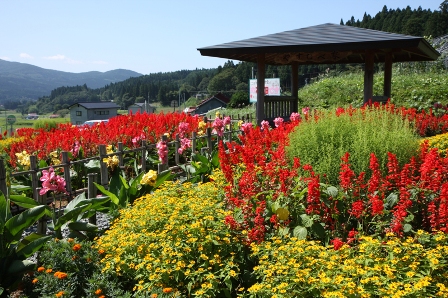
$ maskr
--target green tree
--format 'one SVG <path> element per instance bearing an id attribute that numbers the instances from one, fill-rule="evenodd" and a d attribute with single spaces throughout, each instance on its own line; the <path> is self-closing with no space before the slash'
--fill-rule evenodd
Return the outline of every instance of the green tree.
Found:
<path id="1" fill-rule="evenodd" d="M 242 91 L 238 91 L 233 94 L 229 103 L 228 106 L 232 108 L 240 108 L 245 106 L 249 104 L 249 94 L 246 90 L 246 92 Z"/>

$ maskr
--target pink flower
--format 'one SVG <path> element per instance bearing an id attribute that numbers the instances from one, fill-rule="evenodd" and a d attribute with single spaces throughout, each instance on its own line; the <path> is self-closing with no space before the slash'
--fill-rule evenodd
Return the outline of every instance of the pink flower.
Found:
<path id="1" fill-rule="evenodd" d="M 300 120 L 301 119 L 301 115 L 298 113 L 293 112 L 292 114 L 291 112 L 290 119 L 291 121 L 295 122 Z"/>
<path id="2" fill-rule="evenodd" d="M 191 140 L 187 138 L 183 138 L 179 141 L 181 142 L 181 146 L 178 150 L 178 153 L 181 154 L 187 149 L 191 147 Z"/>
<path id="3" fill-rule="evenodd" d="M 302 108 L 302 112 L 305 116 L 306 115 L 309 113 L 310 109 L 309 107 L 304 107 L 306 108 Z"/>
<path id="4" fill-rule="evenodd" d="M 280 117 L 278 117 L 274 119 L 274 123 L 276 127 L 278 127 L 282 126 L 282 125 L 284 121 L 284 119 Z"/>
<path id="5" fill-rule="evenodd" d="M 270 127 L 270 125 L 268 121 L 264 120 L 261 122 L 261 129 L 264 131 L 268 131 Z"/>
<path id="6" fill-rule="evenodd" d="M 246 134 L 247 134 L 251 131 L 252 127 L 252 123 L 248 122 L 250 123 L 243 123 L 241 126 L 241 130 Z"/>
<path id="7" fill-rule="evenodd" d="M 158 150 L 159 160 L 163 163 L 161 164 L 166 164 L 168 161 L 168 149 L 167 145 L 165 141 L 159 141 L 161 142 L 157 143 L 156 147 Z"/>
<path id="8" fill-rule="evenodd" d="M 222 137 L 224 132 L 224 121 L 218 117 L 216 117 L 212 125 L 213 129 L 214 127 L 214 132 L 218 134 L 219 137 Z"/>
<path id="9" fill-rule="evenodd" d="M 62 193 L 69 194 L 66 190 L 66 182 L 64 178 L 55 174 L 54 169 L 51 167 L 48 171 L 43 169 L 42 173 L 42 177 L 41 175 L 40 181 L 42 181 L 42 188 L 39 193 L 41 195 L 45 195 L 48 191 L 52 191 L 58 193 Z"/>
<path id="10" fill-rule="evenodd" d="M 77 157 L 80 147 L 80 145 L 78 141 L 75 141 L 74 145 L 73 143 L 73 149 L 72 147 L 71 152 L 75 158 L 76 157 Z"/>
<path id="11" fill-rule="evenodd" d="M 224 124 L 225 125 L 227 125 L 231 124 L 231 120 L 230 116 L 226 116 L 226 118 L 225 116 L 223 120 Z"/>
<path id="12" fill-rule="evenodd" d="M 181 122 L 179 125 L 178 129 L 180 138 L 184 138 L 187 133 L 189 129 L 189 123 L 185 122 Z"/>

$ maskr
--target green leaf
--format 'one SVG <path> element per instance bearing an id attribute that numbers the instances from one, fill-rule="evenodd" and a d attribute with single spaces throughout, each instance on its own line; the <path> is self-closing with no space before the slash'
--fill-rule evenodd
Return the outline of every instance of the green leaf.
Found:
<path id="1" fill-rule="evenodd" d="M 20 184 L 12 184 L 11 187 L 11 191 L 17 193 L 22 192 L 33 189 L 29 186 L 27 186 Z"/>
<path id="2" fill-rule="evenodd" d="M 289 233 L 289 227 L 280 227 L 278 231 L 279 235 L 284 236 L 288 235 Z"/>
<path id="3" fill-rule="evenodd" d="M 40 249 L 48 240 L 52 238 L 52 236 L 50 236 L 40 235 L 36 233 L 33 233 L 21 240 L 17 247 L 17 255 L 19 256 L 23 256 L 26 258 L 30 257 L 32 255 Z"/>
<path id="4" fill-rule="evenodd" d="M 313 224 L 314 223 L 312 218 L 310 217 L 306 214 L 301 214 L 300 216 L 302 223 L 305 227 L 311 227 Z"/>
<path id="5" fill-rule="evenodd" d="M 89 169 L 100 168 L 100 161 L 98 160 L 91 160 L 87 163 L 84 163 L 84 166 Z"/>
<path id="6" fill-rule="evenodd" d="M 120 175 L 119 177 L 121 181 L 122 185 L 122 187 L 120 189 L 124 187 L 127 189 L 129 189 L 129 186 L 126 180 L 123 176 Z"/>
<path id="7" fill-rule="evenodd" d="M 10 212 L 10 208 L 9 203 L 3 193 L 0 190 L 0 234 L 3 234 L 4 226 L 8 219 L 8 213 Z"/>
<path id="8" fill-rule="evenodd" d="M 333 186 L 329 186 L 328 188 L 327 186 L 326 192 L 328 195 L 334 198 L 336 198 L 338 195 L 338 190 L 337 188 Z"/>
<path id="9" fill-rule="evenodd" d="M 110 179 L 108 188 L 109 192 L 110 192 L 118 196 L 119 190 L 121 189 L 122 185 L 121 175 L 118 172 L 120 171 L 116 171 L 115 170 Z"/>
<path id="10" fill-rule="evenodd" d="M 19 214 L 14 216 L 8 220 L 5 224 L 5 226 L 8 231 L 13 238 L 17 236 L 21 237 L 23 230 L 24 230 L 32 225 L 39 219 L 45 215 L 51 216 L 51 212 L 48 206 L 43 205 L 39 205 L 30 209 L 28 209 Z"/>
<path id="11" fill-rule="evenodd" d="M 396 193 L 392 193 L 388 195 L 385 200 L 385 208 L 390 209 L 396 205 L 398 201 L 398 195 Z"/>
<path id="12" fill-rule="evenodd" d="M 218 151 L 215 150 L 213 153 L 211 163 L 212 164 L 214 168 L 219 168 L 220 164 L 219 158 Z"/>
<path id="13" fill-rule="evenodd" d="M 64 210 L 64 214 L 65 213 L 72 210 L 81 202 L 86 200 L 85 191 L 74 198 L 73 200 L 68 203 Z"/>
<path id="14" fill-rule="evenodd" d="M 296 237 L 301 240 L 305 240 L 307 236 L 307 229 L 305 227 L 301 226 L 297 226 L 293 231 L 293 236 Z"/>
<path id="15" fill-rule="evenodd" d="M 412 231 L 412 225 L 409 224 L 405 224 L 403 227 L 403 231 L 406 233 Z"/>
<path id="16" fill-rule="evenodd" d="M 84 222 L 73 222 L 68 224 L 68 228 L 71 230 L 82 231 L 92 232 L 96 232 L 98 229 L 99 228 L 95 225 L 90 223 Z"/>
<path id="17" fill-rule="evenodd" d="M 105 195 L 109 196 L 113 204 L 117 205 L 119 204 L 119 200 L 117 196 L 114 194 L 105 189 L 103 186 L 98 184 L 94 182 L 94 184 L 101 193 Z"/>
<path id="18" fill-rule="evenodd" d="M 228 289 L 231 290 L 232 288 L 232 282 L 230 276 L 226 276 L 226 279 L 225 277 L 224 281 Z"/>
<path id="19" fill-rule="evenodd" d="M 22 195 L 10 195 L 10 200 L 19 206 L 23 207 L 24 208 L 31 208 L 39 205 L 39 203 L 34 200 L 34 199 L 26 197 Z"/>
<path id="20" fill-rule="evenodd" d="M 87 211 L 91 208 L 91 204 L 88 204 L 84 205 L 78 206 L 67 212 L 57 219 L 55 224 L 54 225 L 54 229 L 55 231 L 60 230 L 62 226 L 73 220 L 77 220 L 78 216 L 83 213 Z"/>
<path id="21" fill-rule="evenodd" d="M 8 274 L 18 274 L 35 269 L 36 264 L 28 260 L 14 260 L 9 267 L 7 271 Z"/>
<path id="22" fill-rule="evenodd" d="M 166 171 L 168 172 L 162 173 L 162 174 L 157 176 L 157 179 L 155 184 L 154 187 L 155 188 L 159 187 L 161 184 L 168 180 L 171 180 L 173 176 L 171 173 L 172 172 Z"/>
<path id="23" fill-rule="evenodd" d="M 326 235 L 325 230 L 321 223 L 315 221 L 311 227 L 312 231 L 321 239 L 324 239 Z"/>

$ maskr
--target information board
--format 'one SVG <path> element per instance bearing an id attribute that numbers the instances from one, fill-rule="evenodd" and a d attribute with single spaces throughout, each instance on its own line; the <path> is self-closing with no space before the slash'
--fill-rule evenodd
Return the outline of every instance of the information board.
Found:
<path id="1" fill-rule="evenodd" d="M 265 95 L 272 96 L 280 96 L 281 89 L 280 86 L 280 79 L 278 78 L 268 78 L 270 79 L 265 79 Z M 257 79 L 250 79 L 249 82 L 249 86 L 250 102 L 253 103 L 257 101 Z"/>

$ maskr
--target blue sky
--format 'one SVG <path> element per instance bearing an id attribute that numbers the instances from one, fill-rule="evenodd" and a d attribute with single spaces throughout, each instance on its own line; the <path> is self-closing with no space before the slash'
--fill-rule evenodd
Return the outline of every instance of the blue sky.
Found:
<path id="1" fill-rule="evenodd" d="M 273 1 L 257 0 L 176 0 L 127 0 L 0 0 L 0 59 L 31 64 L 44 68 L 69 72 L 106 71 L 120 68 L 136 71 L 143 74 L 200 68 L 214 68 L 225 63 L 225 59 L 201 56 L 197 48 L 327 23 L 340 23 L 341 18 L 346 21 L 353 17 L 361 20 L 365 12 L 373 17 L 377 13 L 386 5 L 389 9 L 404 8 L 409 5 L 414 10 L 420 6 L 424 9 L 438 10 L 443 0 L 408 0 L 404 1 L 356 0 L 314 0 L 310 1 L 294 0 L 277 0 Z"/>

